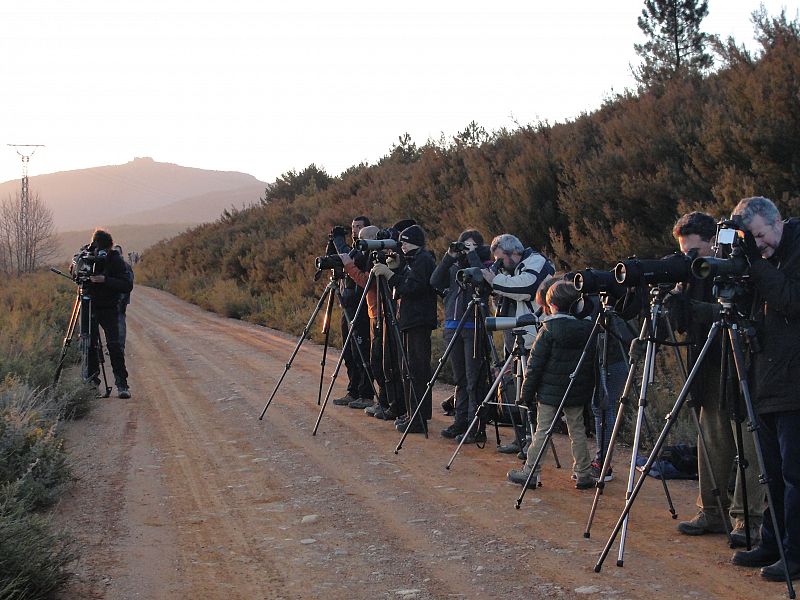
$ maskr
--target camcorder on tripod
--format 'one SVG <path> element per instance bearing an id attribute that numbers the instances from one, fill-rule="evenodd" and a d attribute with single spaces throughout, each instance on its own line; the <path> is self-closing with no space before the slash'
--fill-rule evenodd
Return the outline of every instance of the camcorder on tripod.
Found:
<path id="1" fill-rule="evenodd" d="M 103 273 L 108 254 L 106 250 L 99 250 L 93 244 L 82 247 L 73 257 L 70 267 L 70 275 L 52 267 L 51 271 L 72 281 L 77 285 L 76 296 L 71 312 L 58 363 L 54 374 L 53 385 L 58 383 L 76 328 L 79 328 L 79 350 L 81 366 L 81 375 L 84 382 L 100 383 L 99 375 L 102 374 L 102 381 L 105 391 L 102 397 L 109 397 L 112 390 L 106 375 L 103 346 L 98 332 L 96 350 L 100 372 L 89 373 L 89 354 L 91 350 L 92 312 L 92 299 L 87 289 L 93 275 Z"/>

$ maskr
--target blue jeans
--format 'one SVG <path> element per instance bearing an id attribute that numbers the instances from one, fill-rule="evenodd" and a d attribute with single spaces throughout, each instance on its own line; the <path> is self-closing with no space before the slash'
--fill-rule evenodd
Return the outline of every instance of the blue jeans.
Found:
<path id="1" fill-rule="evenodd" d="M 595 419 L 595 436 L 597 445 L 595 459 L 602 464 L 609 447 L 610 438 L 615 422 L 618 402 L 623 390 L 627 376 L 628 364 L 622 361 L 608 365 L 605 389 L 599 384 L 592 400 L 592 409 Z"/>
<path id="2" fill-rule="evenodd" d="M 763 454 L 768 483 L 787 560 L 797 563 L 800 559 L 800 484 L 800 410 L 758 415 L 759 424 L 758 435 Z M 761 530 L 762 546 L 777 553 L 777 537 L 774 529 L 770 512 L 768 507 L 764 514 Z"/>

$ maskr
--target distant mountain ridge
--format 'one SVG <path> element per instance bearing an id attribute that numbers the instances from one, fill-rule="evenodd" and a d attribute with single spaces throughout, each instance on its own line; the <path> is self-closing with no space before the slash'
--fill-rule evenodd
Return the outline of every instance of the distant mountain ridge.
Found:
<path id="1" fill-rule="evenodd" d="M 239 172 L 206 170 L 153 161 L 153 158 L 142 157 L 121 165 L 112 165 L 33 176 L 29 179 L 31 192 L 39 195 L 53 213 L 56 227 L 59 231 L 82 230 L 99 225 L 117 225 L 126 224 L 149 225 L 173 223 L 180 224 L 195 224 L 215 220 L 225 208 L 234 206 L 238 208 L 256 203 L 267 185 L 251 175 Z M 19 179 L 0 183 L 0 198 L 19 191 Z"/>

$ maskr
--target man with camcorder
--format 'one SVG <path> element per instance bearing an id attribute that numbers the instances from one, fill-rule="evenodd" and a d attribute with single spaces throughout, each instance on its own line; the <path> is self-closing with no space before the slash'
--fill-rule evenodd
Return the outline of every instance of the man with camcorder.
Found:
<path id="1" fill-rule="evenodd" d="M 736 546 L 745 547 L 746 541 L 741 471 L 736 468 L 735 485 L 732 498 L 728 493 L 728 481 L 732 470 L 737 467 L 736 417 L 741 422 L 746 416 L 742 410 L 733 411 L 738 400 L 736 389 L 730 389 L 722 396 L 720 387 L 721 353 L 721 340 L 717 340 L 706 355 L 701 369 L 696 377 L 691 391 L 693 403 L 699 410 L 699 420 L 708 453 L 706 459 L 703 444 L 698 444 L 699 493 L 697 499 L 698 513 L 693 519 L 679 523 L 676 529 L 686 535 L 702 535 L 706 533 L 723 533 L 727 531 L 722 519 L 730 518 L 733 525 L 731 539 Z M 711 279 L 702 279 L 692 276 L 685 286 L 677 288 L 667 301 L 676 330 L 687 335 L 689 368 L 693 366 L 706 339 L 710 328 L 719 313 L 719 305 L 714 296 Z M 675 224 L 673 233 L 682 253 L 702 258 L 713 256 L 713 245 L 717 227 L 715 219 L 706 213 L 692 212 L 682 216 Z M 757 465 L 753 434 L 744 427 L 743 432 L 743 457 L 748 463 L 745 473 L 745 488 L 747 493 L 751 540 L 757 543 L 765 495 L 759 483 L 759 469 Z M 726 514 L 720 516 L 713 481 L 717 485 Z M 706 465 L 711 464 L 711 473 Z"/>
<path id="2" fill-rule="evenodd" d="M 754 408 L 758 421 L 758 434 L 765 465 L 767 481 L 778 527 L 775 531 L 769 508 L 763 515 L 760 544 L 751 551 L 739 551 L 732 558 L 733 563 L 741 566 L 762 567 L 761 576 L 770 581 L 783 581 L 785 567 L 792 579 L 800 578 L 800 437 L 800 303 L 800 219 L 794 218 L 783 221 L 776 206 L 765 197 L 752 197 L 741 200 L 733 212 L 744 229 L 744 250 L 749 266 L 749 282 L 756 295 L 752 311 L 760 352 L 752 354 L 753 370 Z M 785 565 L 779 558 L 778 539 L 782 540 L 786 561 Z"/>
<path id="3" fill-rule="evenodd" d="M 121 255 L 113 249 L 113 239 L 109 233 L 98 228 L 93 234 L 92 241 L 86 250 L 94 256 L 94 269 L 84 287 L 92 302 L 91 338 L 88 356 L 88 375 L 92 383 L 99 384 L 99 326 L 103 329 L 119 397 L 124 399 L 131 398 L 127 380 L 128 376 L 124 355 L 119 338 L 119 304 L 121 295 L 131 292 L 133 285 Z"/>

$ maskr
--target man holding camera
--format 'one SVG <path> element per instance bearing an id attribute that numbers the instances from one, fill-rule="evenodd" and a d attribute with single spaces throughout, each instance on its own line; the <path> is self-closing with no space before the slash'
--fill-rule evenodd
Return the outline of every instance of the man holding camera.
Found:
<path id="1" fill-rule="evenodd" d="M 800 295 L 800 219 L 794 218 L 783 221 L 776 206 L 765 197 L 751 197 L 740 201 L 734 211 L 746 231 L 744 238 L 744 249 L 749 265 L 749 280 L 756 295 L 752 312 L 761 352 L 752 353 L 754 404 L 758 425 L 758 434 L 765 465 L 766 477 L 778 527 L 776 532 L 769 509 L 763 515 L 760 544 L 752 551 L 739 551 L 732 558 L 733 563 L 741 566 L 762 567 L 761 576 L 770 581 L 783 581 L 785 568 L 792 579 L 800 578 L 800 438 Z M 780 535 L 785 553 L 786 565 L 780 560 L 777 541 Z"/>
<path id="2" fill-rule="evenodd" d="M 725 533 L 727 529 L 722 519 L 730 518 L 733 524 L 731 539 L 734 545 L 742 547 L 746 546 L 746 533 L 744 524 L 743 485 L 741 472 L 737 467 L 736 420 L 740 422 L 747 416 L 733 411 L 738 400 L 734 389 L 722 396 L 720 387 L 721 353 L 721 341 L 717 340 L 707 353 L 692 390 L 692 402 L 700 409 L 699 420 L 708 453 L 706 458 L 703 445 L 698 443 L 699 494 L 697 499 L 698 513 L 693 519 L 678 524 L 677 530 L 686 535 L 702 535 L 708 533 Z M 717 319 L 719 306 L 714 296 L 711 280 L 692 277 L 690 281 L 667 299 L 677 331 L 686 332 L 690 344 L 688 354 L 689 368 L 693 365 L 713 323 Z M 704 257 L 714 256 L 713 246 L 716 230 L 716 219 L 704 213 L 692 212 L 682 216 L 674 225 L 673 234 L 683 253 Z M 743 458 L 746 462 L 744 485 L 747 493 L 751 540 L 757 543 L 765 494 L 759 483 L 759 473 L 752 433 L 743 427 Z M 731 499 L 728 495 L 728 482 L 732 469 L 736 469 L 734 493 Z M 714 481 L 721 495 L 722 504 L 726 514 L 720 515 L 715 494 Z"/>
<path id="3" fill-rule="evenodd" d="M 483 236 L 476 230 L 466 230 L 459 235 L 458 242 L 450 243 L 450 248 L 432 274 L 430 280 L 431 285 L 436 289 L 444 292 L 444 306 L 445 320 L 443 336 L 445 345 L 453 344 L 450 356 L 450 361 L 456 386 L 455 391 L 455 419 L 452 425 L 441 431 L 441 435 L 446 438 L 454 438 L 465 433 L 477 410 L 480 399 L 480 378 L 486 374 L 485 355 L 482 340 L 475 344 L 475 324 L 473 319 L 468 316 L 459 335 L 454 339 L 456 329 L 470 300 L 471 288 L 478 284 L 460 285 L 456 278 L 459 270 L 470 267 L 483 269 L 490 258 L 489 248 L 483 244 Z M 488 293 L 481 293 L 481 304 L 488 302 Z M 468 439 L 466 443 L 475 443 Z"/>
<path id="4" fill-rule="evenodd" d="M 119 398 L 126 399 L 131 397 L 127 381 L 128 373 L 126 369 L 124 356 L 119 337 L 119 304 L 121 295 L 131 292 L 133 284 L 121 255 L 113 249 L 113 239 L 109 233 L 98 228 L 94 233 L 90 247 L 97 257 L 105 256 L 104 260 L 95 260 L 96 270 L 90 277 L 85 289 L 92 299 L 91 338 L 88 356 L 88 374 L 93 383 L 99 384 L 99 327 L 103 328 Z"/>
<path id="5" fill-rule="evenodd" d="M 350 344 L 342 350 L 348 377 L 347 395 L 333 400 L 334 405 L 363 409 L 373 405 L 373 390 L 369 374 L 362 363 L 356 344 L 360 349 L 365 361 L 369 364 L 370 348 L 369 318 L 366 311 L 362 311 L 356 320 Z M 341 324 L 342 340 L 346 339 L 349 328 L 349 318 L 354 317 L 363 289 L 349 276 L 345 276 L 341 284 L 342 311 Z M 332 234 L 337 253 L 348 253 L 352 250 L 345 242 L 345 227 L 335 227 Z M 370 220 L 365 216 L 358 216 L 352 220 L 351 229 L 353 243 L 359 239 L 359 232 L 365 227 L 370 226 Z M 353 259 L 364 266 L 367 260 L 366 256 L 360 253 Z"/>

